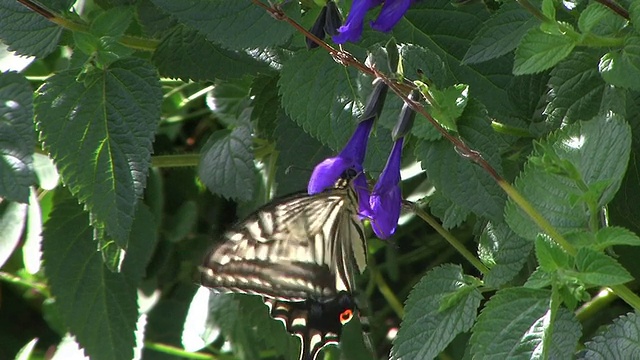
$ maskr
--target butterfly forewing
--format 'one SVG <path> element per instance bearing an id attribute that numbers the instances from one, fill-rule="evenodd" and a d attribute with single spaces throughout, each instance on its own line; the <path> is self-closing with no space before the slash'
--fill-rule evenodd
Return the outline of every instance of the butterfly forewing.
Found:
<path id="1" fill-rule="evenodd" d="M 333 297 L 340 291 L 352 291 L 353 261 L 362 272 L 366 257 L 364 232 L 357 214 L 357 199 L 350 188 L 346 187 L 314 195 L 300 194 L 279 200 L 261 208 L 224 235 L 224 241 L 206 257 L 202 271 L 202 284 L 219 292 L 240 292 L 258 294 L 281 300 L 302 301 L 311 298 Z"/>

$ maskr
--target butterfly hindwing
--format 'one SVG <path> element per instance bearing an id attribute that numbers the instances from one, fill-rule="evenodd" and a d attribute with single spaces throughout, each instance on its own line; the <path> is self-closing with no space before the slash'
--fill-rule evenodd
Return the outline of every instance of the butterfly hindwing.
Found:
<path id="1" fill-rule="evenodd" d="M 353 297 L 348 292 L 341 292 L 335 297 L 325 301 L 309 300 L 302 302 L 284 302 L 271 299 L 266 301 L 273 318 L 281 321 L 288 331 L 301 339 L 300 360 L 316 360 L 321 349 L 328 345 L 339 343 L 343 325 L 350 321 L 357 310 Z"/>

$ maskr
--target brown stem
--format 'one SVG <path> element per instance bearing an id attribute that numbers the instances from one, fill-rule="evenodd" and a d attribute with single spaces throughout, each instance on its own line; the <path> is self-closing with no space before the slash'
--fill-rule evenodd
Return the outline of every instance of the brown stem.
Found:
<path id="1" fill-rule="evenodd" d="M 618 4 L 611 0 L 596 0 L 596 1 L 609 8 L 616 13 L 627 20 L 630 20 L 630 17 L 629 12 Z"/>
<path id="2" fill-rule="evenodd" d="M 30 9 L 35 12 L 50 20 L 54 19 L 55 15 L 50 12 L 42 7 L 28 0 L 17 0 L 17 1 Z"/>

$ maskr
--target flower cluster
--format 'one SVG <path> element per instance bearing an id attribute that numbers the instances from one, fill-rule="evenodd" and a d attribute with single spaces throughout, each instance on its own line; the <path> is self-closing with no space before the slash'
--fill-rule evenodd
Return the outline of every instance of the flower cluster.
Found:
<path id="1" fill-rule="evenodd" d="M 363 30 L 364 20 L 366 13 L 370 10 L 382 4 L 382 8 L 377 18 L 371 23 L 371 27 L 375 30 L 383 32 L 388 32 L 397 24 L 407 11 L 414 0 L 354 0 L 345 24 L 338 29 L 339 34 L 332 37 L 335 43 L 341 44 L 348 41 L 353 42 L 359 41 Z"/>
<path id="2" fill-rule="evenodd" d="M 360 215 L 371 220 L 372 227 L 376 235 L 382 239 L 388 238 L 395 232 L 400 214 L 402 199 L 401 190 L 399 186 L 402 149 L 405 135 L 410 131 L 415 114 L 405 105 L 402 110 L 397 124 L 392 133 L 394 144 L 385 166 L 371 193 L 369 192 L 363 172 L 363 163 L 369 136 L 375 119 L 381 112 L 387 88 L 385 84 L 379 82 L 368 100 L 364 115 L 364 120 L 360 122 L 347 144 L 337 156 L 328 158 L 317 165 L 313 172 L 308 185 L 309 194 L 318 193 L 334 185 L 344 172 L 351 169 L 358 174 L 352 182 L 358 194 Z"/>
<path id="3" fill-rule="evenodd" d="M 400 164 L 403 139 L 396 141 L 389 157 L 386 165 L 372 192 L 369 192 L 363 170 L 363 163 L 369 135 L 375 119 L 371 118 L 360 122 L 348 143 L 337 156 L 325 159 L 315 167 L 308 185 L 308 193 L 313 194 L 321 192 L 326 189 L 332 187 L 345 171 L 351 169 L 358 173 L 352 184 L 358 193 L 360 215 L 371 220 L 373 230 L 379 238 L 385 239 L 391 236 L 395 231 L 400 212 L 402 198 L 399 186 L 400 178 Z"/>

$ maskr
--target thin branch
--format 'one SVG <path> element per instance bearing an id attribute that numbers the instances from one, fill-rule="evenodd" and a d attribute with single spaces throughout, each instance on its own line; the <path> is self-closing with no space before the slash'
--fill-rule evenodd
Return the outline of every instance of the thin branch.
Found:
<path id="1" fill-rule="evenodd" d="M 21 4 L 44 17 L 48 20 L 68 30 L 76 32 L 90 32 L 89 25 L 83 23 L 70 20 L 63 17 L 46 8 L 33 0 L 16 0 Z M 145 51 L 154 51 L 159 44 L 158 40 L 146 38 L 135 37 L 135 36 L 124 35 L 119 38 L 120 43 L 130 48 Z"/>
<path id="2" fill-rule="evenodd" d="M 629 12 L 618 4 L 613 1 L 609 0 L 597 0 L 595 1 L 607 7 L 619 15 L 627 20 L 630 20 L 630 17 Z"/>

